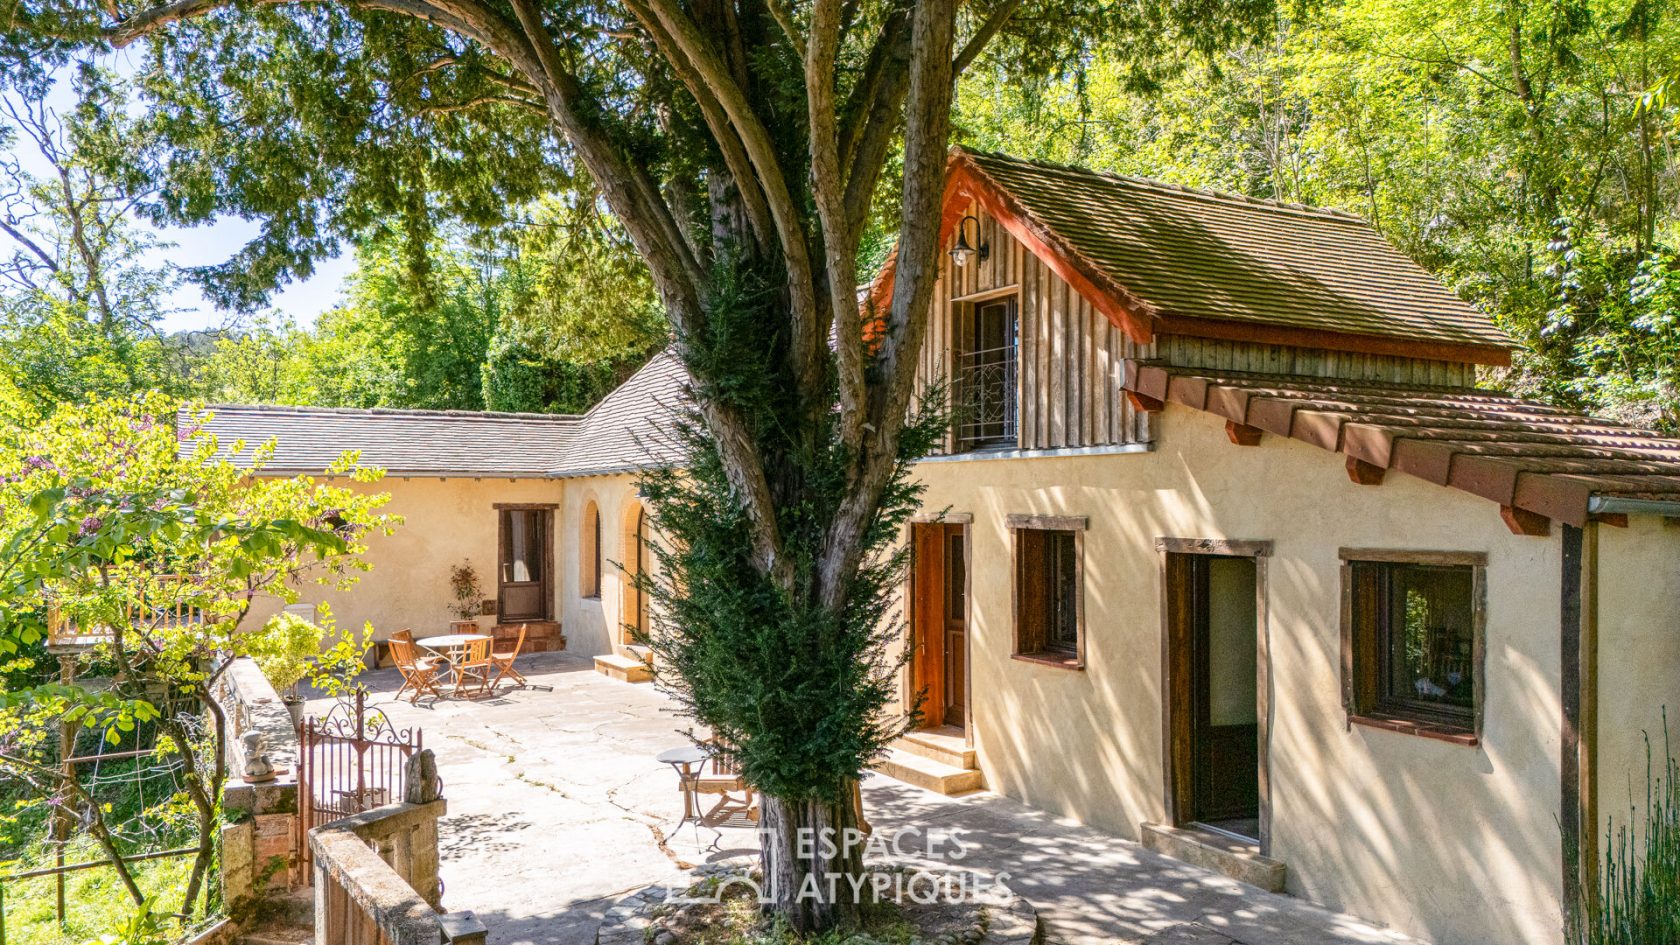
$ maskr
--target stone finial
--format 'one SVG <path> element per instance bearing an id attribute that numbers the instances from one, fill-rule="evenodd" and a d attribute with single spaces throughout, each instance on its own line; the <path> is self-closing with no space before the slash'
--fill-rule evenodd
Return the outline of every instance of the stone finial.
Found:
<path id="1" fill-rule="evenodd" d="M 406 789 L 405 802 L 412 804 L 425 804 L 437 800 L 441 795 L 441 782 L 437 773 L 435 757 L 430 749 L 423 749 L 409 758 L 405 767 Z"/>

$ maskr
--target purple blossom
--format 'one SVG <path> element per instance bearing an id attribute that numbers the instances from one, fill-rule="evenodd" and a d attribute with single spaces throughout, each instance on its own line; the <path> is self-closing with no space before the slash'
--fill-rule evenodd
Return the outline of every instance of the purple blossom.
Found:
<path id="1" fill-rule="evenodd" d="M 87 537 L 97 532 L 102 526 L 102 520 L 95 516 L 90 515 L 83 519 L 78 533 L 79 537 Z"/>

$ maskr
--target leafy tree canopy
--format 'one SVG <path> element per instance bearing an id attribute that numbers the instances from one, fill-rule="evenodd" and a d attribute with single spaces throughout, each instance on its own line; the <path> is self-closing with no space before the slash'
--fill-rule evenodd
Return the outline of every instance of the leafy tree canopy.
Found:
<path id="1" fill-rule="evenodd" d="M 799 844 L 800 835 L 857 823 L 848 791 L 880 729 L 865 700 L 824 700 L 835 662 L 812 654 L 849 654 L 849 679 L 866 675 L 877 577 L 868 562 L 883 524 L 899 512 L 905 447 L 924 441 L 909 417 L 935 276 L 954 83 L 988 52 L 1024 77 L 1057 75 L 1082 62 L 1110 56 L 1128 64 L 1127 85 L 1143 88 L 1271 23 L 1273 0 L 1086 2 L 1060 0 L 630 0 L 605 4 L 523 0 L 352 0 L 339 4 L 243 4 L 228 0 L 184 0 L 151 7 L 121 0 L 19 0 L 0 47 L 23 82 L 80 50 L 143 43 L 146 119 L 157 140 L 158 219 L 189 224 L 228 211 L 261 220 L 263 233 L 225 265 L 195 273 L 217 300 L 248 309 L 336 244 L 395 218 L 413 257 L 446 219 L 483 229 L 540 195 L 595 190 L 640 255 L 694 384 L 700 421 L 734 515 L 707 518 L 718 545 L 740 556 L 711 602 L 742 596 L 780 602 L 766 613 L 785 623 L 788 691 L 807 701 L 797 731 L 761 714 L 734 732 L 744 752 L 781 742 L 780 776 L 764 797 L 763 855 L 780 915 L 803 933 L 855 917 L 844 897 L 798 895 L 810 876 L 856 877 L 862 859 Z M 894 246 L 891 298 L 861 301 L 860 253 L 884 242 Z M 681 681 L 697 691 L 742 685 L 751 660 Z"/>
<path id="2" fill-rule="evenodd" d="M 1673 158 L 1674 107 L 1644 97 L 1680 60 L 1680 27 L 1666 7 L 1637 0 L 1586 0 L 1550 5 L 1430 0 L 1351 0 L 1277 20 L 1268 36 L 1170 76 L 1151 97 L 1134 94 L 1128 65 L 1103 57 L 1051 82 L 1025 83 L 1002 68 L 981 68 L 959 89 L 958 134 L 980 146 L 1211 188 L 1345 209 L 1371 220 L 1388 238 L 1498 320 L 1525 346 L 1509 384 L 1525 392 L 1672 429 L 1680 425 L 1680 379 L 1674 372 L 1675 270 L 1680 240 L 1680 172 Z"/>

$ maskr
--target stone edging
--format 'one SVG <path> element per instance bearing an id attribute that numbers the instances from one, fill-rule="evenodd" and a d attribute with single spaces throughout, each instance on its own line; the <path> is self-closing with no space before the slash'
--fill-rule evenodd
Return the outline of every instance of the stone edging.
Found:
<path id="1" fill-rule="evenodd" d="M 682 875 L 670 884 L 655 883 L 633 890 L 616 899 L 606 912 L 595 939 L 596 945 L 648 945 L 650 932 L 655 926 L 654 910 L 666 903 L 667 889 L 676 882 L 695 883 L 714 876 L 739 876 L 741 868 L 706 864 Z M 976 905 L 985 909 L 989 920 L 983 937 L 977 940 L 988 945 L 1039 945 L 1043 938 L 1036 908 L 1020 894 L 1008 890 L 1007 894 L 988 893 Z M 982 871 L 896 858 L 888 861 L 870 862 L 869 867 L 906 868 L 947 875 L 968 875 L 992 879 L 991 875 Z"/>

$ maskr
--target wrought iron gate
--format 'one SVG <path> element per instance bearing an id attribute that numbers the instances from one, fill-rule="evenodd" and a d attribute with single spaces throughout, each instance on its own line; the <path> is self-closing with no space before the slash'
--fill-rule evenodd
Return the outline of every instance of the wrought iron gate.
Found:
<path id="1" fill-rule="evenodd" d="M 353 700 L 339 701 L 323 717 L 305 717 L 300 730 L 298 843 L 306 882 L 314 880 L 307 834 L 311 828 L 403 799 L 406 793 L 406 762 L 422 748 L 422 733 L 418 727 L 397 730 L 381 711 L 367 711 L 364 692 L 357 690 Z"/>

